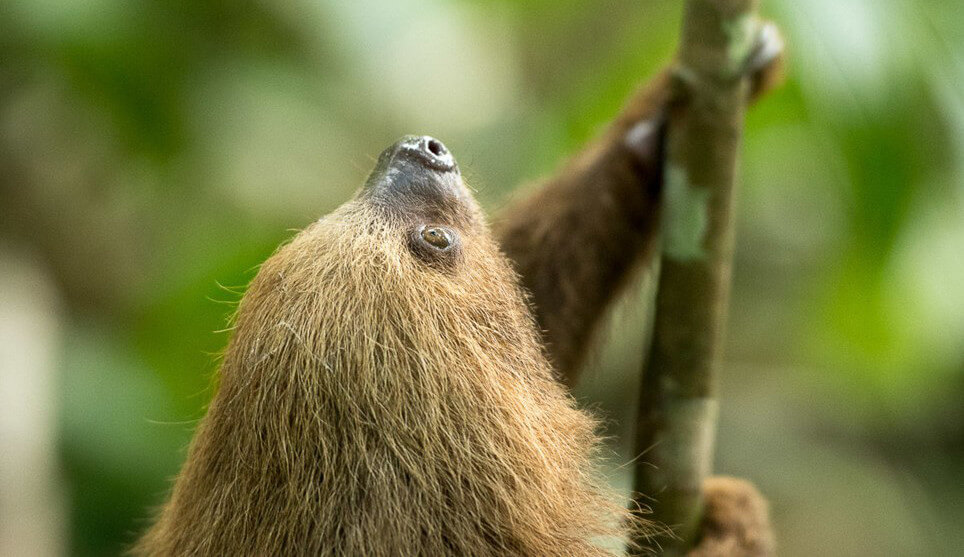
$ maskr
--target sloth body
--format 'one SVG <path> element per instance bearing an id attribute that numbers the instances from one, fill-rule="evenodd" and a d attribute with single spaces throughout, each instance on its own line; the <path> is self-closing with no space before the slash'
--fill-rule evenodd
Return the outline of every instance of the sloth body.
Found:
<path id="1" fill-rule="evenodd" d="M 623 539 L 626 527 L 648 527 L 637 519 L 627 519 L 624 504 L 605 489 L 596 469 L 596 425 L 590 414 L 576 408 L 565 386 L 573 382 L 601 317 L 631 272 L 651 253 L 657 220 L 662 115 L 670 104 L 670 80 L 664 73 L 638 94 L 602 137 L 567 164 L 560 173 L 510 208 L 491 231 L 462 179 L 453 156 L 434 138 L 408 136 L 385 151 L 365 185 L 353 199 L 301 232 L 264 263 L 241 302 L 215 396 L 198 429 L 170 499 L 133 552 L 148 555 L 593 555 L 605 553 L 600 540 Z M 742 481 L 720 480 L 707 487 L 708 510 L 702 554 L 767 554 L 769 543 L 764 502 Z"/>

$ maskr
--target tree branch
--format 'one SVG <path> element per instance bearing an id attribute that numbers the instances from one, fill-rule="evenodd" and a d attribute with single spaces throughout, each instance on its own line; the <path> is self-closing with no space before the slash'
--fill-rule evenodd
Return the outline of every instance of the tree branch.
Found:
<path id="1" fill-rule="evenodd" d="M 636 454 L 643 453 L 635 470 L 636 505 L 654 509 L 652 518 L 673 529 L 677 537 L 657 540 L 666 555 L 681 555 L 694 544 L 702 511 L 701 485 L 711 470 L 718 406 L 715 387 L 724 319 L 728 300 L 733 243 L 732 199 L 745 109 L 751 87 L 746 72 L 761 26 L 755 15 L 757 0 L 686 0 L 676 79 L 681 101 L 670 107 L 663 182 L 662 248 L 653 337 L 643 376 L 636 439 Z M 636 539 L 641 546 L 651 545 L 652 539 Z"/>

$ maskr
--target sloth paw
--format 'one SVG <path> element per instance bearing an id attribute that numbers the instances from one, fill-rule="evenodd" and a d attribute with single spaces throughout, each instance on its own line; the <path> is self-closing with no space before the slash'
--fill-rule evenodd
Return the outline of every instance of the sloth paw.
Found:
<path id="1" fill-rule="evenodd" d="M 693 88 L 701 86 L 701 79 L 692 71 L 677 65 L 664 72 L 650 87 L 643 90 L 630 104 L 630 108 L 622 117 L 632 123 L 627 127 L 622 139 L 624 145 L 645 168 L 657 163 L 662 153 L 662 143 L 665 135 L 667 115 L 675 106 L 685 106 L 690 92 Z M 740 73 L 750 79 L 750 103 L 776 87 L 782 81 L 785 42 L 777 26 L 771 22 L 762 22 L 759 27 L 753 48 Z"/>
<path id="2" fill-rule="evenodd" d="M 689 553 L 687 557 L 769 557 L 775 554 L 775 544 L 766 500 L 752 484 L 742 479 L 721 476 L 709 478 L 704 484 L 703 491 L 705 500 L 704 515 L 700 527 L 700 537 L 696 547 Z"/>

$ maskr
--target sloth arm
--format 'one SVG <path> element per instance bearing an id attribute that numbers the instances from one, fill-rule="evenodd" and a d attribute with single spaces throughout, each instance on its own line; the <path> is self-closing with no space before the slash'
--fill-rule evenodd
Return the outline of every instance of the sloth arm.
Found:
<path id="1" fill-rule="evenodd" d="M 496 236 L 528 293 L 537 322 L 543 333 L 548 354 L 559 376 L 567 385 L 572 386 L 605 310 L 625 285 L 632 270 L 653 257 L 658 228 L 658 197 L 661 178 L 660 157 L 663 113 L 670 98 L 670 75 L 666 71 L 656 77 L 636 95 L 603 135 L 565 163 L 559 171 L 505 209 L 494 222 Z"/>
<path id="2" fill-rule="evenodd" d="M 494 222 L 495 232 L 505 254 L 510 258 L 527 292 L 551 360 L 562 382 L 573 386 L 605 311 L 626 285 L 634 270 L 650 263 L 656 250 L 665 116 L 669 110 L 686 110 L 680 85 L 674 82 L 671 70 L 666 69 L 639 90 L 601 136 L 565 163 L 557 173 L 516 200 Z M 751 103 L 775 86 L 782 76 L 782 43 L 777 36 L 763 36 L 747 71 L 751 76 Z"/>

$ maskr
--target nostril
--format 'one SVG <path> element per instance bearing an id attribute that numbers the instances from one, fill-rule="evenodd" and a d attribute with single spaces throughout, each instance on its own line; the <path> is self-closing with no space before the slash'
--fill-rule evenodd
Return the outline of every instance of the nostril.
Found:
<path id="1" fill-rule="evenodd" d="M 447 147 L 440 141 L 428 135 L 410 135 L 404 137 L 392 147 L 393 151 L 392 157 L 399 155 L 399 160 L 405 160 L 436 171 L 445 172 L 453 171 L 457 173 L 458 169 L 455 159 Z"/>
<path id="2" fill-rule="evenodd" d="M 434 155 L 438 157 L 442 157 L 448 153 L 446 148 L 441 142 L 435 139 L 430 139 L 427 144 L 428 150 Z"/>

